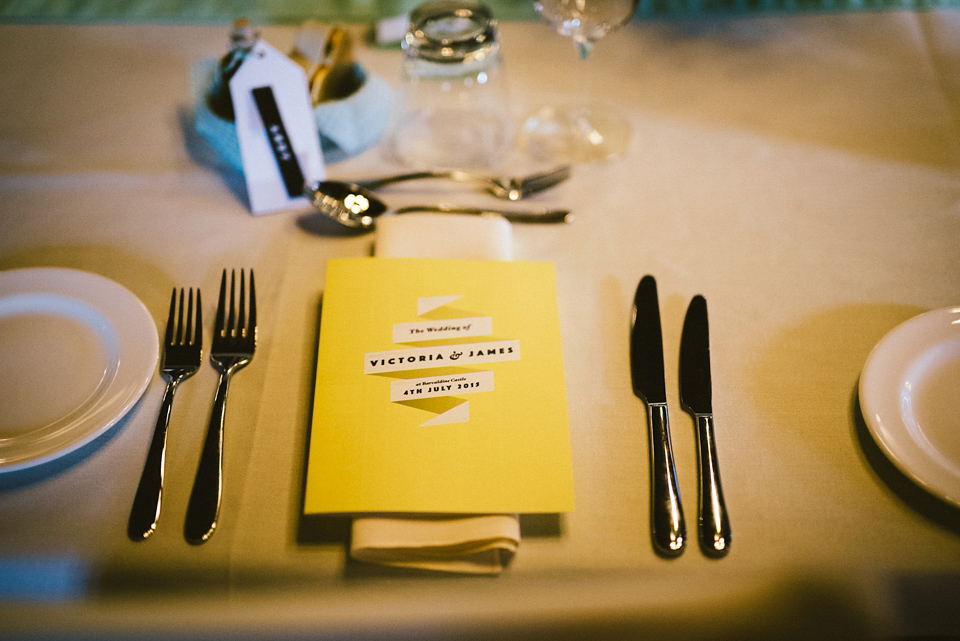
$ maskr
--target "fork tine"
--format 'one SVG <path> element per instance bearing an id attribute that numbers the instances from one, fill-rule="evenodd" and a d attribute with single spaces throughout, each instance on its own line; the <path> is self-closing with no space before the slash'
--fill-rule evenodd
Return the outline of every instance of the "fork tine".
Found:
<path id="1" fill-rule="evenodd" d="M 175 344 L 179 345 L 182 344 L 184 319 L 184 300 L 185 290 L 181 288 L 179 298 L 179 309 L 177 321 L 176 337 Z"/>
<path id="2" fill-rule="evenodd" d="M 561 165 L 527 177 L 531 180 L 545 179 L 550 178 L 564 177 L 569 175 L 571 170 L 570 165 Z"/>
<path id="3" fill-rule="evenodd" d="M 193 341 L 194 345 L 202 345 L 202 314 L 201 293 L 198 287 L 196 294 L 196 310 L 195 333 Z"/>
<path id="4" fill-rule="evenodd" d="M 173 288 L 171 298 L 170 308 L 164 337 L 165 345 L 169 345 L 173 342 L 175 318 L 175 312 L 176 296 L 177 292 L 176 288 Z"/>
<path id="5" fill-rule="evenodd" d="M 222 273 L 218 303 L 215 321 L 214 333 L 216 337 L 222 337 L 224 331 L 225 309 L 226 283 L 226 270 L 224 269 Z"/>
<path id="6" fill-rule="evenodd" d="M 249 306 L 249 319 L 248 323 L 247 336 L 255 338 L 256 332 L 256 305 L 254 279 L 254 273 L 252 269 L 250 271 L 250 283 Z"/>
<path id="7" fill-rule="evenodd" d="M 523 186 L 529 189 L 546 188 L 562 181 L 570 176 L 571 170 L 570 165 L 562 165 L 538 174 L 534 174 L 527 177 L 522 181 Z"/>
<path id="8" fill-rule="evenodd" d="M 193 292 L 193 288 L 190 288 L 188 297 L 187 318 L 184 334 L 185 344 L 191 344 L 191 335 L 193 332 L 193 318 L 194 314 L 193 311 L 194 307 Z M 182 311 L 182 303 L 181 305 L 181 313 Z M 178 338 L 178 342 L 180 342 L 179 337 Z"/>
<path id="9" fill-rule="evenodd" d="M 242 338 L 245 332 L 245 323 L 246 319 L 245 308 L 245 272 L 241 268 L 240 289 L 238 311 L 238 316 L 235 334 L 235 338 Z"/>
<path id="10" fill-rule="evenodd" d="M 235 330 L 235 290 L 235 270 L 231 270 L 229 305 L 229 312 L 224 334 L 228 337 L 232 337 Z"/>

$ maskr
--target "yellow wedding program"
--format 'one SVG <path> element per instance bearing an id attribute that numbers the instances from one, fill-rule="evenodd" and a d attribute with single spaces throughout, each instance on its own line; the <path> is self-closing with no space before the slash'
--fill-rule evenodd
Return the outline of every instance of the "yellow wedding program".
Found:
<path id="1" fill-rule="evenodd" d="M 458 513 L 553 513 L 573 510 L 572 466 L 554 268 L 550 262 L 384 258 L 352 258 L 329 260 L 323 299 L 304 511 L 310 513 L 430 512 Z"/>

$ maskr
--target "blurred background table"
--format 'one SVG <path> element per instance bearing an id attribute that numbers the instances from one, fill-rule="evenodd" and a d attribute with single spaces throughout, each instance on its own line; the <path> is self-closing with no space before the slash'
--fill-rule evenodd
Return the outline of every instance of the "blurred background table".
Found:
<path id="1" fill-rule="evenodd" d="M 202 287 L 211 305 L 222 268 L 255 268 L 261 329 L 257 357 L 234 384 L 227 418 L 225 495 L 221 528 L 207 545 L 192 547 L 183 542 L 182 520 L 214 390 L 214 371 L 207 366 L 179 391 L 171 425 L 166 502 L 158 533 L 143 544 L 126 539 L 126 521 L 163 391 L 158 375 L 131 414 L 95 444 L 51 466 L 0 476 L 0 634 L 6 637 L 108 637 L 511 638 L 886 637 L 960 633 L 960 510 L 925 493 L 896 471 L 871 440 L 858 410 L 856 386 L 866 355 L 888 330 L 922 311 L 960 304 L 960 11 L 768 12 L 639 17 L 597 47 L 597 93 L 628 111 L 636 134 L 627 157 L 604 165 L 578 167 L 572 179 L 535 202 L 574 210 L 576 221 L 564 227 L 515 226 L 516 258 L 556 262 L 578 507 L 571 514 L 523 518 L 524 541 L 507 572 L 496 579 L 392 573 L 346 560 L 342 521 L 299 517 L 318 322 L 326 259 L 369 254 L 372 236 L 338 237 L 305 213 L 253 217 L 247 211 L 243 184 L 193 132 L 188 74 L 193 61 L 223 54 L 230 25 L 218 19 L 70 24 L 12 24 L 18 3 L 5 3 L 0 36 L 0 269 L 53 265 L 89 270 L 119 281 L 142 299 L 162 328 L 172 287 Z M 631 394 L 627 348 L 632 290 L 646 272 L 658 277 L 678 473 L 693 533 L 697 486 L 693 426 L 677 404 L 676 357 L 685 305 L 698 292 L 710 302 L 717 448 L 735 538 L 728 558 L 709 561 L 693 545 L 676 561 L 655 556 L 649 538 L 645 407 Z M 502 22 L 502 49 L 517 119 L 539 104 L 561 99 L 575 83 L 571 44 L 536 20 Z M 389 202 L 490 202 L 488 197 L 440 184 L 412 184 L 390 192 Z M 377 148 L 327 168 L 331 178 L 353 178 L 397 169 Z M 359 62 L 395 85 L 400 73 L 399 51 L 360 46 Z M 288 51 L 297 27 L 292 24 L 263 24 L 263 38 Z M 531 165 L 518 150 L 504 169 L 522 171 Z"/>

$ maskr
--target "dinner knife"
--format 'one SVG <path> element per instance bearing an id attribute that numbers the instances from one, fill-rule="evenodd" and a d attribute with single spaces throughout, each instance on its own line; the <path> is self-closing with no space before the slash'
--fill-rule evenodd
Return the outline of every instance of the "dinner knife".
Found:
<path id="1" fill-rule="evenodd" d="M 656 281 L 652 276 L 646 275 L 641 280 L 637 288 L 633 307 L 630 348 L 631 374 L 634 393 L 647 404 L 651 466 L 651 522 L 653 543 L 657 552 L 665 556 L 674 557 L 682 553 L 686 540 L 685 524 L 671 445 L 665 386 L 662 335 Z"/>
<path id="2" fill-rule="evenodd" d="M 698 295 L 692 299 L 687 311 L 681 338 L 679 368 L 680 397 L 682 406 L 693 416 L 697 427 L 699 478 L 699 540 L 703 552 L 709 556 L 718 557 L 723 556 L 728 552 L 731 540 L 731 530 L 721 485 L 715 444 L 714 425 L 712 410 L 712 394 L 707 304 L 704 296 Z"/>

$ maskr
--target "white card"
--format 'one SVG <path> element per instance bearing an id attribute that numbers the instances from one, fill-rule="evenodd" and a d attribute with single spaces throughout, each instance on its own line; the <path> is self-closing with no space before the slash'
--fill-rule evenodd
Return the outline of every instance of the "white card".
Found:
<path id="1" fill-rule="evenodd" d="M 300 66 L 269 44 L 261 40 L 252 49 L 230 82 L 237 131 L 251 211 L 257 214 L 310 207 L 309 201 L 303 194 L 304 184 L 325 179 L 325 169 L 305 74 Z"/>

